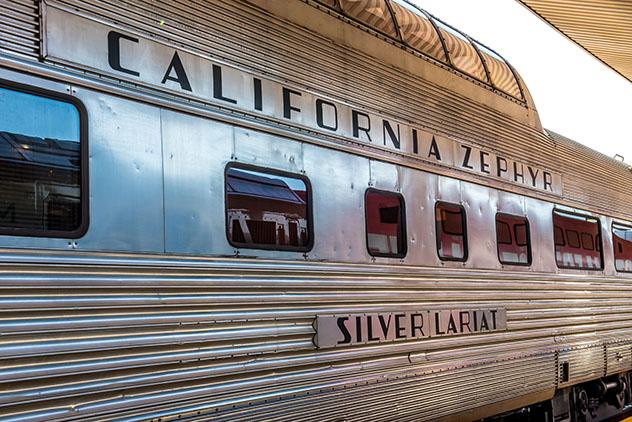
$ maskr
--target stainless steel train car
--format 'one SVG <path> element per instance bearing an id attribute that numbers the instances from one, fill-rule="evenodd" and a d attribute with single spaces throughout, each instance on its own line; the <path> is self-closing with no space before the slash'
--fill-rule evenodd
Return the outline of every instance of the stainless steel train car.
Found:
<path id="1" fill-rule="evenodd" d="M 631 400 L 632 338 L 632 177 L 629 167 L 542 128 L 531 95 L 516 70 L 494 51 L 403 0 L 0 0 L 0 421 L 92 420 L 341 421 L 529 420 L 598 421 L 623 411 Z"/>

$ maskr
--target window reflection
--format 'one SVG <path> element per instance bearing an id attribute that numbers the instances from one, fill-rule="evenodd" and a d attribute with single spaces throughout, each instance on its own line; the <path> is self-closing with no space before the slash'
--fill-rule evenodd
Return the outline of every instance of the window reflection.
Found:
<path id="1" fill-rule="evenodd" d="M 504 264 L 523 265 L 528 265 L 531 261 L 531 250 L 527 218 L 503 214 L 497 214 L 496 219 L 496 226 L 498 254 L 500 262 Z"/>
<path id="2" fill-rule="evenodd" d="M 227 227 L 230 242 L 236 246 L 242 247 L 304 250 L 310 244 L 310 237 L 308 219 L 308 188 L 304 179 L 239 168 L 229 167 L 226 174 Z"/>
<path id="3" fill-rule="evenodd" d="M 443 260 L 466 261 L 467 257 L 467 248 L 465 226 L 466 228 L 465 211 L 460 205 L 444 203 L 438 203 L 435 208 L 437 244 L 439 257 Z"/>
<path id="4" fill-rule="evenodd" d="M 601 244 L 599 224 L 598 220 L 595 218 L 562 212 L 556 210 L 553 214 L 554 233 L 556 260 L 558 267 L 563 268 L 570 268 L 599 270 L 603 268 L 601 253 Z"/>
<path id="5" fill-rule="evenodd" d="M 616 270 L 622 272 L 632 272 L 632 227 L 617 224 L 613 224 L 612 228 L 614 248 L 615 264 Z"/>
<path id="6" fill-rule="evenodd" d="M 81 224 L 81 193 L 80 184 L 81 176 L 80 117 L 78 109 L 71 103 L 5 88 L 0 88 L 0 171 L 0 230 L 12 234 L 56 235 L 60 232 L 72 232 L 78 230 Z"/>
<path id="7" fill-rule="evenodd" d="M 404 228 L 404 214 L 403 201 L 402 196 L 396 193 L 373 190 L 367 190 L 365 197 L 366 217 L 367 245 L 369 253 L 374 256 L 397 257 L 401 257 L 405 255 L 406 251 Z"/>

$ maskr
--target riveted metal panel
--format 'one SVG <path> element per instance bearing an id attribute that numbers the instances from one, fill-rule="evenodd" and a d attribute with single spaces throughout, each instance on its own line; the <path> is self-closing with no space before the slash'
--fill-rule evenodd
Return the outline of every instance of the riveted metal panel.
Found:
<path id="1" fill-rule="evenodd" d="M 612 375 L 629 371 L 632 369 L 632 343 L 623 341 L 623 342 L 610 344 L 606 345 L 606 375 Z"/>
<path id="2" fill-rule="evenodd" d="M 305 144 L 303 150 L 305 173 L 313 187 L 313 212 L 315 236 L 313 249 L 309 254 L 310 259 L 331 259 L 335 261 L 366 262 L 370 259 L 366 246 L 364 211 L 364 199 L 366 190 L 369 186 L 369 159 L 342 153 Z"/>
<path id="3" fill-rule="evenodd" d="M 234 128 L 228 125 L 171 111 L 161 110 L 161 126 L 163 142 L 164 170 L 165 240 L 166 251 L 170 253 L 221 254 L 233 254 L 233 248 L 228 245 L 225 232 L 224 169 L 233 154 Z"/>
<path id="4" fill-rule="evenodd" d="M 561 373 L 558 376 L 558 388 L 576 384 L 587 381 L 603 377 L 606 372 L 606 348 L 602 345 L 585 347 L 560 351 L 558 355 L 558 369 Z M 564 379 L 561 374 L 563 363 L 568 363 L 568 380 Z"/>

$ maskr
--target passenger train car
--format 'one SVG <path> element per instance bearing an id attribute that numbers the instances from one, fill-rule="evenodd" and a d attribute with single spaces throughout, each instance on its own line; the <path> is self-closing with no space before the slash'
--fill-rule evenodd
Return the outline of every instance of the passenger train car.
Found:
<path id="1" fill-rule="evenodd" d="M 596 421 L 621 413 L 631 401 L 632 339 L 632 177 L 629 167 L 541 127 L 533 100 L 516 70 L 494 51 L 404 0 L 134 0 L 0 0 L 0 420 L 31 421 L 79 420 L 356 421 L 517 420 Z"/>

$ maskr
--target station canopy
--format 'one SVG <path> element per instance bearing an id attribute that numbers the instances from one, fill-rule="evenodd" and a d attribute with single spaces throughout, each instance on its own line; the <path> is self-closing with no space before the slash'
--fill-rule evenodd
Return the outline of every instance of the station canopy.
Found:
<path id="1" fill-rule="evenodd" d="M 413 50 L 454 69 L 459 72 L 486 84 L 495 89 L 524 102 L 523 91 L 518 78 L 511 66 L 497 53 L 456 29 L 437 19 L 425 11 L 404 0 L 315 0 L 350 19 L 372 29 L 382 35 L 398 41 Z"/>
<path id="2" fill-rule="evenodd" d="M 632 81 L 632 0 L 517 0 L 522 4 L 587 51 L 627 79 Z"/>

